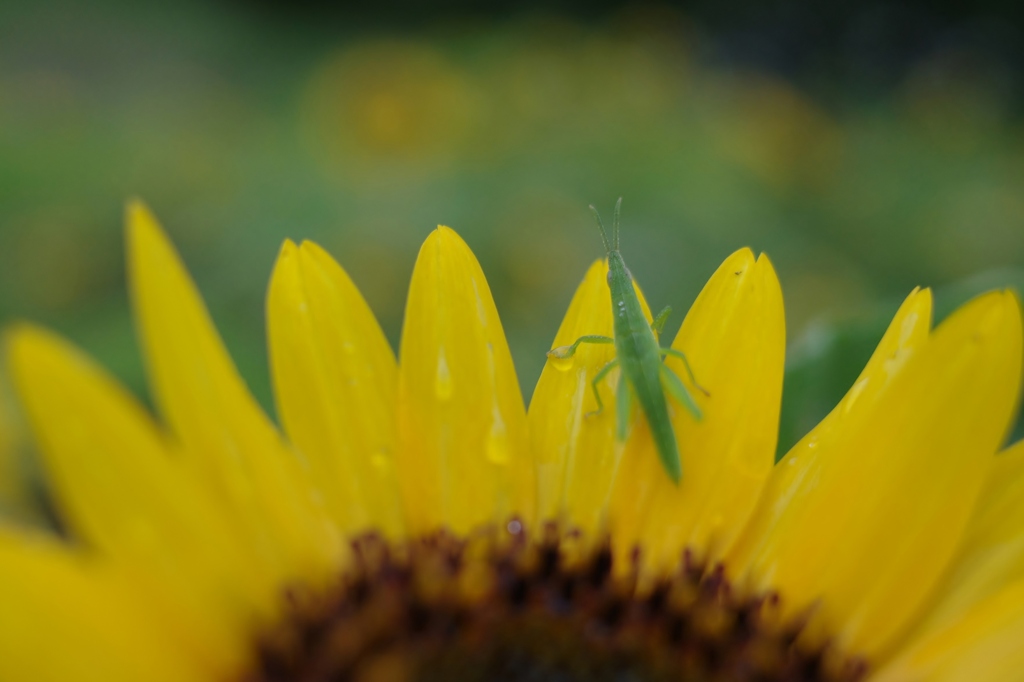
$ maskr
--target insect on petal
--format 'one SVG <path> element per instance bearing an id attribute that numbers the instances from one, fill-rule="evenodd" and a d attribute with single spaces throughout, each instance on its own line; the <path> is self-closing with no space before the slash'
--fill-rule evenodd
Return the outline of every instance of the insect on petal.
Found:
<path id="1" fill-rule="evenodd" d="M 679 358 L 667 357 L 666 366 L 685 382 L 704 416 L 699 422 L 682 405 L 672 402 L 673 420 L 682 461 L 682 479 L 677 486 L 665 475 L 662 464 L 653 453 L 626 453 L 613 497 L 613 520 L 618 554 L 625 558 L 637 544 L 644 548 L 644 566 L 654 572 L 676 565 L 682 547 L 698 552 L 706 548 L 709 560 L 721 555 L 736 538 L 753 509 L 762 484 L 772 467 L 781 397 L 784 348 L 784 319 L 781 291 L 771 263 L 763 256 L 757 260 L 748 248 L 733 253 L 714 273 L 689 311 L 671 347 L 687 356 L 697 382 L 710 394 L 706 396 L 691 380 L 684 364 Z"/>

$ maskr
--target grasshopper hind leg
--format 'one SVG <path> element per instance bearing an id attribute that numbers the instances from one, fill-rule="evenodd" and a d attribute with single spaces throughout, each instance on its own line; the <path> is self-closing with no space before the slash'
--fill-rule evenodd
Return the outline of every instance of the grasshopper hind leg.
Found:
<path id="1" fill-rule="evenodd" d="M 661 382 L 666 391 L 692 415 L 697 420 L 702 419 L 702 413 L 689 391 L 678 376 L 667 366 L 662 364 L 660 372 L 661 376 Z"/>
<path id="2" fill-rule="evenodd" d="M 613 359 L 601 368 L 591 382 L 591 387 L 598 406 L 596 410 L 589 412 L 584 416 L 588 417 L 595 416 L 603 412 L 604 406 L 598 388 L 599 383 L 620 363 L 617 359 Z"/>
<path id="3" fill-rule="evenodd" d="M 704 395 L 710 397 L 710 392 L 698 383 L 686 355 L 680 351 L 670 348 L 661 348 L 660 352 L 662 356 L 669 356 L 677 358 L 682 361 L 687 372 L 688 376 L 694 387 L 701 391 Z"/>

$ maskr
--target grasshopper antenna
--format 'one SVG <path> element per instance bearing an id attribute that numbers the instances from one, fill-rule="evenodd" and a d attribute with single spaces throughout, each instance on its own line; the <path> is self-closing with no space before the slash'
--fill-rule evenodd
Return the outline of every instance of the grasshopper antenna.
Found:
<path id="1" fill-rule="evenodd" d="M 608 238 L 608 234 L 598 211 L 592 203 L 589 208 L 593 214 L 600 230 L 603 243 L 607 252 L 611 252 L 612 248 Z"/>
<path id="2" fill-rule="evenodd" d="M 612 238 L 614 250 L 619 250 L 620 246 L 619 240 L 620 228 L 620 219 L 622 200 L 621 195 L 616 202 L 614 214 L 613 225 Z"/>

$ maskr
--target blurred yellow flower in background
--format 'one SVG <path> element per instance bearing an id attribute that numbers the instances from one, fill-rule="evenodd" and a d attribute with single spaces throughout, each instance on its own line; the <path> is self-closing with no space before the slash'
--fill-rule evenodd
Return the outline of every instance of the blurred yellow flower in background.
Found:
<path id="1" fill-rule="evenodd" d="M 535 679 L 566 674 L 575 679 L 754 679 L 1007 680 L 1024 667 L 1024 447 L 997 454 L 1017 404 L 1022 364 L 1021 312 L 1017 297 L 1002 290 L 979 296 L 932 330 L 932 294 L 917 289 L 908 297 L 846 398 L 778 464 L 774 463 L 785 349 L 782 293 L 771 261 L 744 248 L 724 260 L 691 308 L 671 346 L 686 353 L 709 396 L 696 395 L 706 418 L 695 423 L 683 409 L 672 416 L 686 472 L 678 487 L 664 474 L 641 419 L 624 445 L 613 438 L 614 410 L 594 416 L 590 380 L 611 355 L 607 346 L 582 347 L 572 363 L 547 364 L 526 410 L 491 291 L 471 250 L 453 230 L 441 226 L 426 239 L 414 268 L 397 362 L 369 307 L 343 269 L 315 243 L 284 243 L 266 296 L 270 361 L 282 434 L 248 393 L 179 257 L 147 209 L 134 203 L 128 209 L 128 269 L 135 316 L 159 421 L 92 361 L 49 331 L 23 323 L 8 330 L 7 351 L 11 376 L 35 434 L 69 539 L 5 525 L 0 532 L 0 679 L 37 681 Z M 553 345 L 612 330 L 611 305 L 603 262 L 596 262 L 577 290 Z"/>
<path id="2" fill-rule="evenodd" d="M 759 178 L 765 185 L 782 194 L 795 190 L 815 192 L 827 190 L 836 177 L 843 150 L 843 130 L 825 111 L 795 89 L 777 80 L 747 76 L 743 78 L 724 78 L 712 88 L 711 100 L 725 100 L 716 103 L 723 113 L 709 122 L 713 137 L 722 156 L 736 163 Z"/>
<path id="3" fill-rule="evenodd" d="M 461 153 L 473 129 L 475 105 L 472 89 L 459 68 L 431 45 L 412 42 L 377 41 L 344 49 L 321 65 L 310 79 L 303 105 L 303 114 L 310 143 L 329 168 L 336 171 L 355 161 L 359 169 L 348 169 L 356 182 L 363 173 L 373 174 L 375 167 L 398 163 L 409 169 L 433 168 L 451 163 L 453 157 Z"/>

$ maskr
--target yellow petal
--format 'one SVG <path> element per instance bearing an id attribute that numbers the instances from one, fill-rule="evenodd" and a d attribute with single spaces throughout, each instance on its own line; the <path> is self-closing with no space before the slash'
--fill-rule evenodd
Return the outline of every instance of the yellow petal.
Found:
<path id="1" fill-rule="evenodd" d="M 340 528 L 347 533 L 376 528 L 393 537 L 401 529 L 401 513 L 393 460 L 396 444 L 395 405 L 397 389 L 397 366 L 394 355 L 369 307 L 343 269 L 320 247 L 307 241 L 298 247 L 287 240 L 280 252 L 268 292 L 268 341 L 279 416 L 291 442 L 308 458 L 312 474 L 324 490 L 326 504 Z"/>
<path id="2" fill-rule="evenodd" d="M 338 547 L 322 512 L 316 507 L 314 491 L 296 459 L 284 446 L 276 431 L 246 388 L 222 343 L 195 286 L 170 243 L 148 210 L 137 202 L 128 207 L 128 263 L 133 306 L 155 401 L 173 432 L 232 512 L 240 530 L 259 549 L 261 558 L 270 567 L 276 566 L 283 577 L 320 574 L 335 562 Z"/>
<path id="3" fill-rule="evenodd" d="M 996 457 L 955 559 L 938 593 L 939 599 L 919 629 L 923 631 L 957 619 L 968 609 L 1024 574 L 1024 440 Z"/>
<path id="4" fill-rule="evenodd" d="M 50 542 L 14 534 L 10 529 L 0 529 L 0 646 L 0 679 L 15 682 L 138 682 L 191 682 L 220 679 L 231 671 L 207 666 L 158 621 L 150 618 L 145 610 L 148 604 L 126 584 L 125 577 L 102 572 Z"/>
<path id="5" fill-rule="evenodd" d="M 8 332 L 8 352 L 11 372 L 35 432 L 62 516 L 81 540 L 120 562 L 149 574 L 207 629 L 202 639 L 215 645 L 218 653 L 239 659 L 243 654 L 236 632 L 251 623 L 257 614 L 267 615 L 278 587 L 236 540 L 222 512 L 205 489 L 168 455 L 155 426 L 134 399 L 80 353 L 54 335 L 26 324 Z"/>
<path id="6" fill-rule="evenodd" d="M 786 454 L 786 459 L 792 454 L 793 460 L 787 462 L 786 475 L 791 476 L 795 472 L 805 471 L 808 466 L 816 457 L 815 450 L 838 430 L 855 405 L 858 411 L 863 411 L 878 398 L 905 365 L 909 358 L 923 346 L 928 339 L 931 331 L 933 299 L 931 289 L 915 288 L 902 303 L 868 362 L 850 389 L 834 409 Z"/>
<path id="7" fill-rule="evenodd" d="M 636 545 L 643 547 L 644 565 L 658 572 L 678 564 L 683 550 L 689 548 L 699 557 L 714 560 L 734 541 L 750 514 L 773 463 L 781 398 L 785 342 L 784 314 L 781 292 L 775 272 L 766 256 L 756 260 L 748 248 L 730 255 L 712 276 L 687 315 L 672 347 L 686 354 L 697 381 L 711 395 L 705 395 L 694 387 L 681 360 L 669 357 L 665 364 L 688 384 L 704 416 L 698 423 L 685 409 L 673 403 L 673 420 L 683 464 L 683 478 L 677 487 L 665 474 L 657 457 L 649 453 L 628 453 L 624 456 L 614 493 L 612 509 L 615 541 L 621 543 L 620 556 Z"/>
<path id="8" fill-rule="evenodd" d="M 529 450 L 525 411 L 509 349 L 484 274 L 465 242 L 453 230 L 439 225 L 422 246 L 411 281 L 401 341 L 399 381 L 399 447 L 396 464 L 411 530 L 420 531 L 445 526 L 462 535 L 482 523 L 505 522 L 511 514 L 529 521 L 534 517 L 535 493 L 534 465 Z"/>
<path id="9" fill-rule="evenodd" d="M 831 451 L 831 441 L 844 436 L 842 425 L 856 405 L 858 411 L 866 409 L 879 397 L 911 356 L 921 348 L 928 339 L 931 327 L 932 299 L 930 289 L 915 289 L 905 300 L 897 312 L 864 369 L 842 400 L 822 421 L 794 446 L 771 472 L 755 512 L 738 545 L 729 555 L 727 561 L 734 576 L 739 580 L 751 564 L 761 561 L 773 551 L 772 541 L 784 527 L 780 525 L 780 518 L 786 515 L 790 498 L 811 490 L 811 482 L 822 463 L 821 457 Z"/>
<path id="10" fill-rule="evenodd" d="M 870 677 L 871 682 L 1014 682 L 1024 678 L 1024 580 L 1017 580 L 938 629 L 913 642 L 876 674 Z"/>
<path id="11" fill-rule="evenodd" d="M 853 404 L 833 438 L 821 443 L 816 470 L 795 490 L 789 490 L 777 504 L 783 508 L 749 569 L 761 588 L 778 588 L 786 614 L 794 615 L 815 604 L 814 623 L 834 635 L 839 645 L 870 656 L 880 654 L 905 628 L 933 590 L 956 547 L 994 453 L 1004 435 L 1019 388 L 1022 350 L 1020 308 L 1014 295 L 996 291 L 966 304 L 935 331 L 870 405 Z"/>
<path id="12" fill-rule="evenodd" d="M 538 473 L 538 503 L 540 518 L 564 520 L 585 532 L 588 537 L 596 537 L 603 533 L 609 495 L 623 449 L 615 437 L 614 387 L 617 371 L 599 385 L 606 408 L 599 414 L 592 414 L 598 409 L 591 386 L 596 373 L 615 357 L 614 346 L 609 344 L 581 344 L 572 358 L 560 360 L 548 358 L 530 403 L 529 416 L 530 435 Z M 613 336 L 613 326 L 611 294 L 606 281 L 607 264 L 601 259 L 590 267 L 575 294 L 551 347 L 567 346 L 583 335 Z M 635 288 L 646 316 L 650 319 L 650 312 L 639 288 Z"/>

